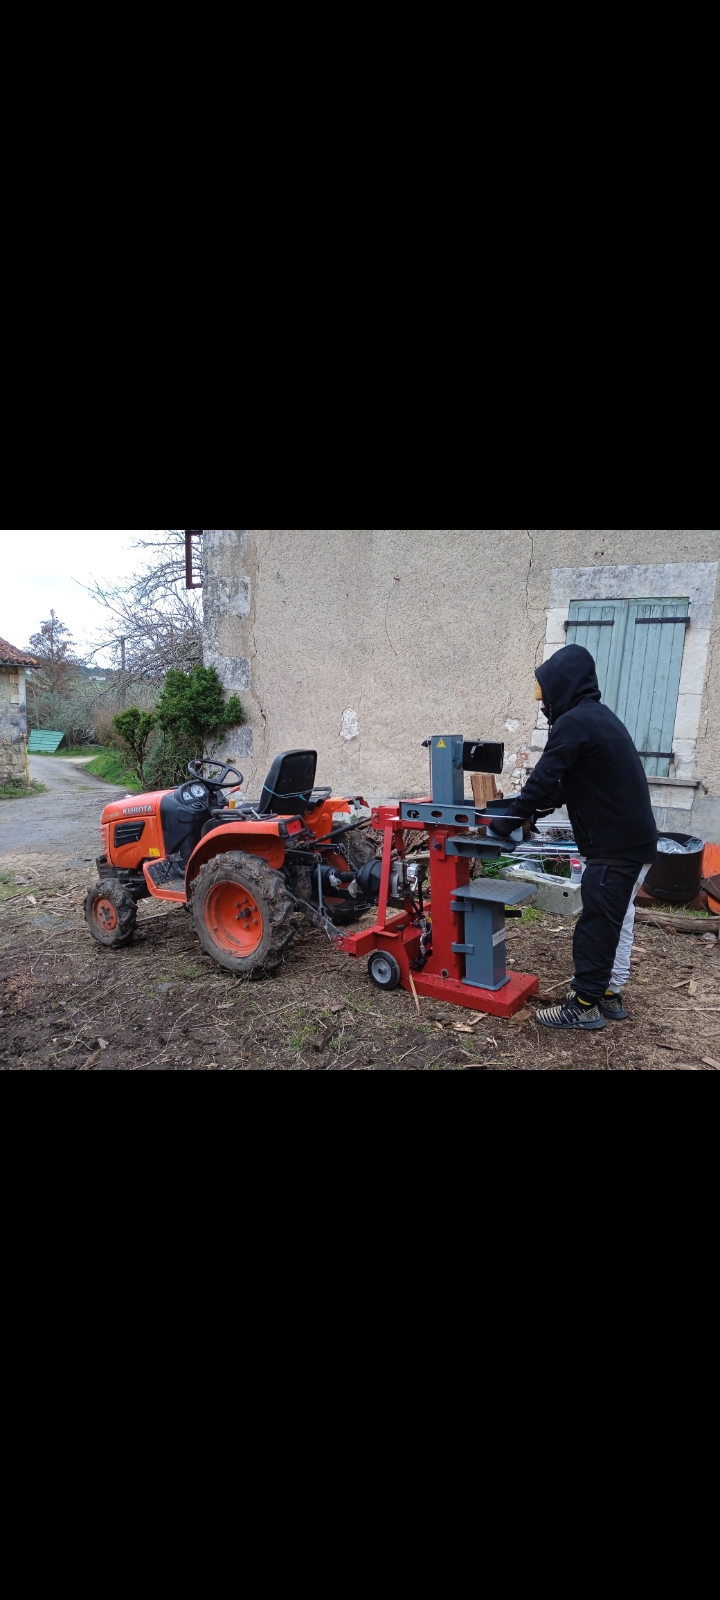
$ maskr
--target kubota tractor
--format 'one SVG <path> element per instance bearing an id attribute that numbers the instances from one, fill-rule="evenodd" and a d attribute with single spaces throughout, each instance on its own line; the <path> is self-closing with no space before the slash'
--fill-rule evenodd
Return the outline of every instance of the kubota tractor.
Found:
<path id="1" fill-rule="evenodd" d="M 256 805 L 241 796 L 242 773 L 220 762 L 200 760 L 189 763 L 189 779 L 174 790 L 123 799 L 105 806 L 101 821 L 103 853 L 98 859 L 99 880 L 86 895 L 85 916 L 93 937 L 102 945 L 116 948 L 129 944 L 135 930 L 138 900 L 148 895 L 187 906 L 202 945 L 219 965 L 237 974 L 263 975 L 278 967 L 304 915 L 335 939 L 337 927 L 357 919 L 376 901 L 380 869 L 372 843 L 363 832 L 368 820 L 337 822 L 338 813 L 350 818 L 354 797 L 335 797 L 329 788 L 315 789 L 317 753 L 296 749 L 277 756 Z M 223 769 L 209 777 L 207 769 Z"/>

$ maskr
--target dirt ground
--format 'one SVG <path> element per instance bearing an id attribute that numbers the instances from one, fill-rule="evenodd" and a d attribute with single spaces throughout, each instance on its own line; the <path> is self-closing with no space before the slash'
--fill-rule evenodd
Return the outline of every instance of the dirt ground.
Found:
<path id="1" fill-rule="evenodd" d="M 202 951 L 185 909 L 141 901 L 135 943 L 115 954 L 94 944 L 83 922 L 84 892 L 95 879 L 94 860 L 63 851 L 10 851 L 0 854 L 0 1070 L 705 1070 L 703 1056 L 719 1059 L 720 959 L 717 940 L 639 927 L 628 998 L 631 1019 L 593 1035 L 558 1035 L 535 1024 L 533 1001 L 521 1021 L 508 1023 L 486 1017 L 471 1027 L 471 1013 L 422 999 L 418 1017 L 411 997 L 401 990 L 382 995 L 370 982 L 365 965 L 337 952 L 322 933 L 307 927 L 275 978 L 250 983 L 221 972 Z M 517 969 L 539 974 L 542 993 L 559 1000 L 572 973 L 572 926 L 563 918 L 534 914 L 508 928 L 508 955 Z"/>

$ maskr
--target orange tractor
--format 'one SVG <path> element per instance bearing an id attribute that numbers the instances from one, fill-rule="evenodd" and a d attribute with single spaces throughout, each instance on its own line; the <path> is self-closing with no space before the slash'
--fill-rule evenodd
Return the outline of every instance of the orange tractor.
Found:
<path id="1" fill-rule="evenodd" d="M 92 935 L 102 945 L 116 948 L 129 944 L 135 930 L 138 900 L 147 896 L 186 905 L 202 946 L 220 966 L 236 974 L 261 975 L 278 967 L 304 915 L 335 939 L 338 927 L 358 919 L 373 903 L 374 878 L 378 875 L 373 844 L 363 833 L 368 821 L 350 821 L 354 797 L 335 797 L 329 788 L 315 790 L 317 752 L 298 750 L 277 756 L 256 805 L 242 797 L 243 774 L 222 763 L 204 760 L 189 763 L 189 779 L 173 790 L 122 799 L 105 806 L 101 821 L 103 853 L 98 859 L 99 880 L 86 895 L 85 916 Z M 364 868 L 371 894 L 369 899 L 360 884 Z M 221 768 L 211 777 L 206 769 Z"/>

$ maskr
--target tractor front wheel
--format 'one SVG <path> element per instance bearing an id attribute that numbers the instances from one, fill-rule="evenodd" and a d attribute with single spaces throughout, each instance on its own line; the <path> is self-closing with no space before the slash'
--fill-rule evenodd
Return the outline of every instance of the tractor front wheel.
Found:
<path id="1" fill-rule="evenodd" d="M 194 928 L 203 947 L 220 966 L 238 975 L 269 972 L 278 967 L 301 922 L 282 874 L 270 868 L 264 860 L 243 852 L 229 852 L 215 857 L 200 869 L 192 891 L 192 912 Z"/>
<path id="2" fill-rule="evenodd" d="M 87 893 L 84 906 L 85 919 L 93 936 L 97 942 L 108 948 L 119 948 L 128 944 L 133 937 L 137 918 L 137 905 L 130 893 L 118 881 L 107 879 L 94 885 Z"/>

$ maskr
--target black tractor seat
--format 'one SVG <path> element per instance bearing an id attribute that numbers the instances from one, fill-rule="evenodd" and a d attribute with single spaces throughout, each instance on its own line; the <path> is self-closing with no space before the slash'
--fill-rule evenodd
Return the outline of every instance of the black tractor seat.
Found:
<path id="1" fill-rule="evenodd" d="M 308 750 L 293 750 L 282 753 L 276 757 L 268 774 L 257 806 L 252 808 L 260 815 L 303 815 L 312 805 L 317 763 L 317 752 Z"/>
<path id="2" fill-rule="evenodd" d="M 230 822 L 267 820 L 280 816 L 303 816 L 329 796 L 332 791 L 329 787 L 316 791 L 314 787 L 317 763 L 317 752 L 309 750 L 291 750 L 280 754 L 276 757 L 267 776 L 258 803 L 245 802 L 231 809 L 227 806 L 214 809 L 211 818 L 203 827 L 201 837 Z"/>

